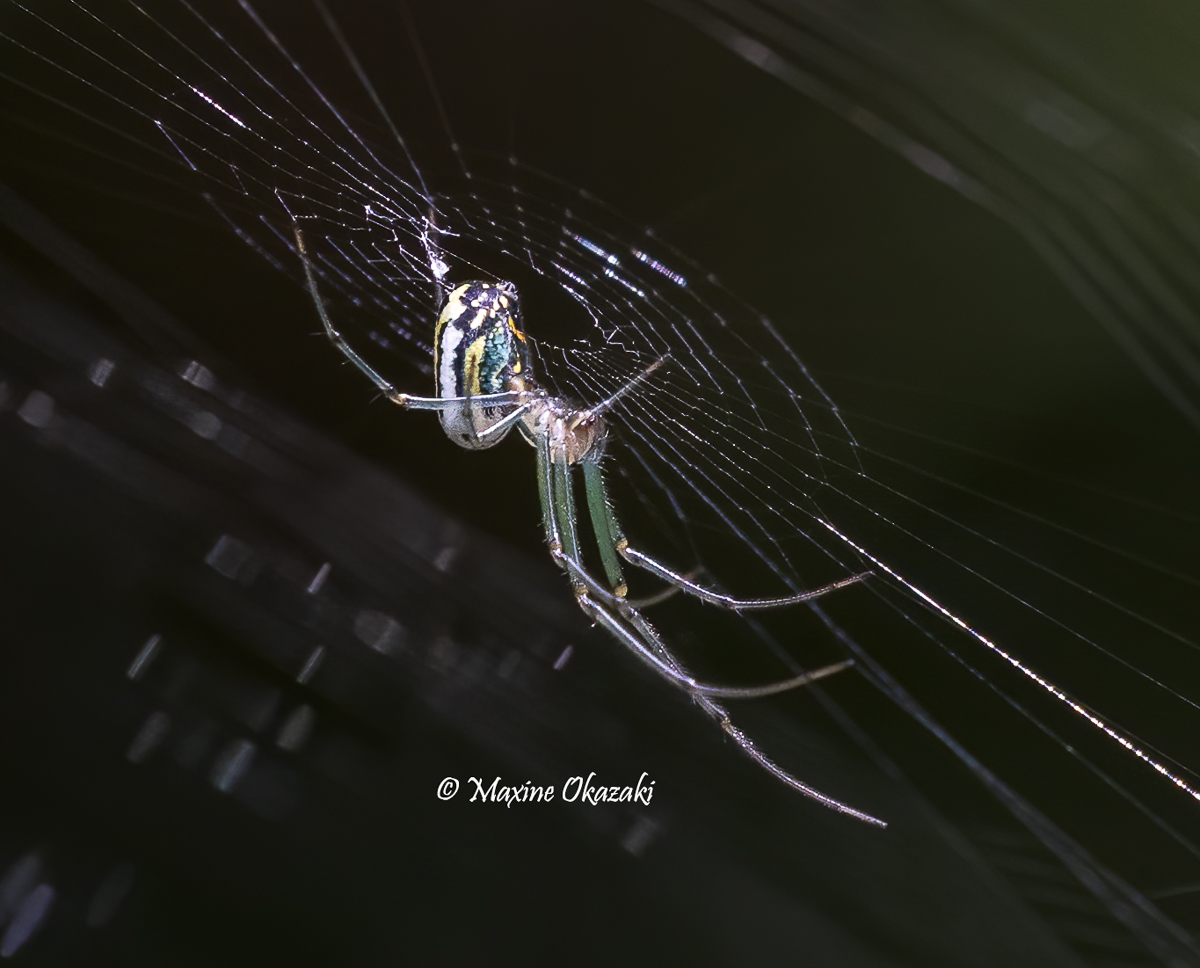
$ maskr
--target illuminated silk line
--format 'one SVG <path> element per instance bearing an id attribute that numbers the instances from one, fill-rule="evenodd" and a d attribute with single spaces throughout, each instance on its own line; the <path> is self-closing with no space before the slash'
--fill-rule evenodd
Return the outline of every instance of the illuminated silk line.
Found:
<path id="1" fill-rule="evenodd" d="M 969 625 L 923 591 L 857 544 L 827 521 L 817 519 L 826 528 L 877 567 L 910 590 L 945 618 L 996 654 L 1099 730 L 1170 781 L 1194 799 L 1200 802 L 1200 793 L 1102 719 Z"/>

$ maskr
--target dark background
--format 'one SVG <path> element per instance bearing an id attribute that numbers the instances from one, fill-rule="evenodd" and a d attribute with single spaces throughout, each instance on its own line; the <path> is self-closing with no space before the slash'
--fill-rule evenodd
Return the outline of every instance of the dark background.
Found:
<path id="1" fill-rule="evenodd" d="M 307 294 L 233 238 L 144 124 L 26 58 L 12 60 L 6 94 L 3 176 L 38 212 L 6 200 L 3 413 L 5 542 L 0 910 L 8 921 L 54 891 L 41 932 L 14 956 L 39 964 L 391 964 L 404 959 L 955 965 L 1196 964 L 1194 802 L 1065 713 L 1034 708 L 1064 739 L 1033 728 L 992 686 L 1033 705 L 986 655 L 966 674 L 880 598 L 831 600 L 828 609 L 944 723 L 951 750 L 858 677 L 828 684 L 829 706 L 803 695 L 738 708 L 749 731 L 807 782 L 892 822 L 883 833 L 824 812 L 752 769 L 688 703 L 587 628 L 540 544 L 530 454 L 516 443 L 477 455 L 449 446 L 433 419 L 390 408 L 318 337 Z M 793 8 L 784 24 L 688 5 L 412 4 L 411 17 L 455 140 L 471 149 L 508 153 L 602 199 L 683 250 L 776 322 L 850 420 L 876 480 L 915 498 L 881 507 L 995 584 L 973 597 L 934 570 L 915 576 L 1028 661 L 1186 764 L 1195 711 L 1163 700 L 1136 673 L 1186 687 L 1194 648 L 1195 445 L 1182 357 L 1191 310 L 1186 75 L 1172 40 L 1187 31 L 1166 6 L 1130 25 L 1056 4 L 1034 23 L 1016 7 Z M 460 175 L 400 7 L 355 2 L 334 11 L 430 180 L 454 190 Z M 593 771 L 612 782 L 657 781 L 650 808 L 441 803 L 434 790 L 445 775 L 554 783 Z M 265 6 L 290 48 L 353 117 L 375 122 L 311 10 L 282 17 Z M 79 50 L 5 6 L 4 32 L 71 64 Z M 146 152 L 37 98 L 55 96 L 151 146 Z M 1071 125 L 1083 118 L 1133 156 L 1107 157 Z M 1078 630 L 1126 662 L 1107 662 L 1054 636 Z M 693 610 L 677 627 L 704 647 L 706 612 Z M 989 788 L 963 762 L 971 754 L 1004 781 Z M 1111 784 L 1078 766 L 1069 744 L 1109 771 Z M 163 643 L 136 676 L 128 668 L 154 634 Z M 1037 620 L 1010 617 L 1041 592 Z M 104 4 L 102 20 L 124 24 L 128 8 Z M 1142 336 L 1176 321 L 1175 343 Z M 333 567 L 318 593 L 305 591 L 325 561 Z M 102 389 L 94 379 L 99 359 L 116 363 Z M 982 533 L 986 551 L 938 512 Z M 747 38 L 783 52 L 764 62 Z"/>

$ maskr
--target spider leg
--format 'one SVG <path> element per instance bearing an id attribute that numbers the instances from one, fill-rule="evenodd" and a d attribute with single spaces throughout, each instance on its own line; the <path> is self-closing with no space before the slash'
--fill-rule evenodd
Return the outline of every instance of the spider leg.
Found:
<path id="1" fill-rule="evenodd" d="M 527 391 L 509 391 L 498 393 L 459 397 L 423 397 L 399 393 L 390 399 L 404 407 L 410 409 L 439 411 L 467 406 L 495 406 L 507 404 L 525 404 L 525 410 L 529 405 Z M 510 414 L 504 421 L 515 420 Z M 526 411 L 522 409 L 521 416 Z"/>
<path id="2" fill-rule="evenodd" d="M 737 727 L 733 724 L 724 708 L 706 697 L 696 696 L 694 701 L 709 714 L 746 754 L 768 772 L 798 792 L 834 811 L 848 815 L 866 823 L 883 828 L 888 826 L 887 822 L 852 807 L 822 793 L 813 787 L 797 779 L 776 764 L 758 749 L 752 741 Z"/>
<path id="3" fill-rule="evenodd" d="M 630 547 L 614 514 L 598 460 L 583 460 L 581 464 L 589 507 L 605 571 L 615 596 L 625 598 L 626 587 L 618 555 L 626 561 L 654 575 L 680 590 L 708 603 L 735 611 L 775 608 L 806 602 L 861 581 L 872 573 L 864 572 L 819 588 L 791 596 L 767 599 L 739 599 L 707 589 L 650 557 Z"/>
<path id="4" fill-rule="evenodd" d="M 548 435 L 542 434 L 536 439 L 539 491 L 547 542 L 553 558 L 568 574 L 581 609 L 642 660 L 670 681 L 689 691 L 702 688 L 701 684 L 682 671 L 655 633 L 643 639 L 633 633 L 614 615 L 591 596 L 591 590 L 600 590 L 600 586 L 586 572 L 579 563 L 575 508 L 568 466 L 565 459 L 554 460 L 551 453 L 551 442 Z"/>
<path id="5" fill-rule="evenodd" d="M 859 582 L 870 576 L 871 572 L 863 572 L 818 588 L 791 596 L 765 599 L 737 599 L 731 596 L 711 591 L 701 586 L 650 557 L 630 547 L 622 535 L 618 540 L 616 550 L 624 560 L 648 572 L 705 602 L 735 611 L 776 608 L 806 602 Z"/>
<path id="6" fill-rule="evenodd" d="M 579 465 L 583 472 L 590 515 L 612 589 L 601 586 L 582 564 L 577 549 L 573 493 L 566 460 L 553 463 L 548 470 L 554 491 L 550 496 L 561 517 L 556 526 L 561 535 L 560 552 L 556 558 L 572 580 L 581 607 L 620 641 L 664 676 L 689 692 L 724 698 L 760 698 L 803 686 L 852 665 L 852 661 L 838 663 L 777 682 L 751 687 L 725 687 L 701 683 L 682 670 L 653 627 L 634 604 L 624 599 L 625 588 L 618 561 L 613 561 L 611 571 L 603 554 L 606 549 L 610 552 L 624 540 L 608 500 L 601 470 L 597 461 L 583 460 Z"/>
<path id="7" fill-rule="evenodd" d="M 517 421 L 523 418 L 533 406 L 533 402 L 527 401 L 518 406 L 503 418 L 476 434 L 477 439 L 484 441 L 494 437 L 498 439 L 503 437 Z M 468 398 L 474 403 L 481 401 L 488 401 L 497 396 L 508 396 L 508 394 L 497 394 Z"/>
<path id="8" fill-rule="evenodd" d="M 772 686 L 744 689 L 707 686 L 690 676 L 644 617 L 619 596 L 600 587 L 579 562 L 574 502 L 569 467 L 565 459 L 553 460 L 549 435 L 542 435 L 536 440 L 539 490 L 547 542 L 556 561 L 569 573 L 581 609 L 629 650 L 665 678 L 687 691 L 695 701 L 752 760 L 791 788 L 833 810 L 877 826 L 886 826 L 885 822 L 830 797 L 792 776 L 763 754 L 743 732 L 733 724 L 727 711 L 711 697 L 752 698 L 799 686 L 848 667 L 852 662 L 843 662 Z M 589 493 L 589 511 L 604 511 L 604 518 L 593 522 L 598 534 L 605 531 L 612 514 L 605 499 L 598 502 Z M 622 608 L 620 617 L 605 606 L 603 595 Z M 583 462 L 586 480 L 588 462 Z"/>
<path id="9" fill-rule="evenodd" d="M 346 341 L 334 326 L 327 312 L 320 294 L 312 261 L 308 254 L 303 234 L 298 224 L 294 222 L 293 227 L 297 251 L 303 265 L 308 289 L 324 328 L 326 335 L 336 348 L 356 367 L 374 383 L 389 399 L 398 402 L 403 396 L 356 352 Z"/>
<path id="10" fill-rule="evenodd" d="M 598 460 L 583 460 L 581 464 L 589 510 L 602 563 L 613 595 L 623 599 L 627 591 L 620 559 L 617 553 L 618 543 L 625 540 L 610 503 Z"/>
<path id="11" fill-rule="evenodd" d="M 634 608 L 642 610 L 661 603 L 681 593 L 685 593 L 685 589 L 678 584 L 668 582 L 660 591 L 636 598 L 628 598 L 622 599 Z M 702 565 L 698 565 L 682 575 L 688 581 L 695 582 L 697 576 L 706 571 Z"/>
<path id="12" fill-rule="evenodd" d="M 768 693 L 769 686 L 762 690 L 722 690 L 717 687 L 704 687 L 689 676 L 649 625 L 639 616 L 638 627 L 646 639 L 634 635 L 604 607 L 585 593 L 577 596 L 582 609 L 628 648 L 667 678 L 684 688 L 692 698 L 753 761 L 791 788 L 831 809 L 875 826 L 886 827 L 886 822 L 854 808 L 823 793 L 793 776 L 760 751 L 750 738 L 734 724 L 725 708 L 714 701 L 713 697 L 747 698 Z M 809 682 L 841 670 L 853 663 L 848 661 L 820 669 L 798 679 L 779 684 L 780 690 Z M 586 573 L 575 571 L 576 576 Z"/>
<path id="13" fill-rule="evenodd" d="M 670 359 L 670 354 L 664 354 L 638 374 L 633 377 L 608 398 L 600 403 L 579 413 L 577 420 L 581 421 L 595 415 L 601 415 L 609 409 L 619 400 L 638 386 Z"/>
<path id="14" fill-rule="evenodd" d="M 642 553 L 630 547 L 614 514 L 598 460 L 581 461 L 590 512 L 606 573 L 615 595 L 622 599 L 625 595 L 625 584 L 619 560 L 609 561 L 617 556 L 705 602 L 736 611 L 782 607 L 809 601 L 858 582 L 869 576 L 871 572 L 864 572 L 819 588 L 788 597 L 743 600 L 709 590 Z"/>
<path id="15" fill-rule="evenodd" d="M 673 585 L 669 585 L 655 593 L 634 599 L 626 598 L 622 599 L 632 607 L 641 610 L 654 606 L 672 598 L 683 591 L 680 587 Z"/>
<path id="16" fill-rule="evenodd" d="M 671 681 L 693 694 L 725 698 L 746 699 L 761 698 L 804 686 L 852 666 L 854 660 L 845 660 L 783 680 L 759 686 L 727 687 L 702 683 L 684 672 L 652 626 L 632 603 L 606 590 L 575 560 L 568 558 L 564 554 L 559 561 L 572 579 L 581 608 L 628 648 Z"/>
<path id="17" fill-rule="evenodd" d="M 445 410 L 468 406 L 492 406 L 514 403 L 525 404 L 486 431 L 487 436 L 497 433 L 502 426 L 505 432 L 528 410 L 527 393 L 518 391 L 463 397 L 421 397 L 399 392 L 353 349 L 333 324 L 319 291 L 315 269 L 308 254 L 303 234 L 298 225 L 294 225 L 294 234 L 298 253 L 304 268 L 307 286 L 327 336 L 336 348 L 357 368 L 372 381 L 390 401 L 408 409 Z"/>

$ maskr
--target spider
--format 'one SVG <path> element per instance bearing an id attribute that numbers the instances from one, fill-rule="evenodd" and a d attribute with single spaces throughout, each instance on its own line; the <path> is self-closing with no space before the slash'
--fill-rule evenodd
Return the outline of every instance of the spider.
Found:
<path id="1" fill-rule="evenodd" d="M 782 598 L 743 600 L 713 591 L 629 546 L 609 500 L 600 464 L 609 430 L 605 412 L 670 362 L 663 355 L 600 403 L 584 408 L 537 386 L 525 334 L 521 330 L 518 292 L 512 284 L 500 281 L 469 281 L 456 286 L 444 300 L 434 330 L 434 368 L 437 396 L 423 397 L 399 392 L 350 346 L 332 322 L 324 304 L 302 232 L 296 226 L 294 233 L 309 292 L 331 343 L 392 402 L 407 409 L 436 411 L 447 437 L 468 450 L 494 447 L 515 427 L 536 450 L 538 490 L 546 539 L 552 558 L 568 575 L 579 607 L 595 623 L 663 677 L 686 692 L 753 761 L 792 788 L 831 809 L 881 827 L 886 823 L 824 794 L 789 774 L 761 752 L 716 700 L 764 697 L 808 684 L 852 666 L 850 659 L 763 686 L 727 687 L 702 683 L 688 673 L 641 611 L 665 595 L 638 601 L 627 597 L 622 561 L 667 582 L 667 594 L 683 592 L 704 602 L 737 612 L 782 607 L 812 600 L 862 580 L 867 573 L 855 575 L 817 589 Z M 573 473 L 581 473 L 587 506 L 606 582 L 594 578 L 580 559 Z"/>

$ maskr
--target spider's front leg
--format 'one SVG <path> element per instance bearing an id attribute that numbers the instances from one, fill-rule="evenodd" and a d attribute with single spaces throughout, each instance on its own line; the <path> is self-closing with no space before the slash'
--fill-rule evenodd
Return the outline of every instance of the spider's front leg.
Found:
<path id="1" fill-rule="evenodd" d="M 315 306 L 327 337 L 343 356 L 366 376 L 391 400 L 403 406 L 407 406 L 407 395 L 400 393 L 353 349 L 333 324 L 320 293 L 313 261 L 308 253 L 304 236 L 298 224 L 294 222 L 293 227 L 296 250 L 304 269 L 307 288 Z"/>
<path id="2" fill-rule="evenodd" d="M 502 439 L 533 407 L 536 394 L 525 389 L 480 393 L 464 396 L 446 394 L 435 397 L 424 397 L 400 392 L 353 349 L 334 325 L 319 290 L 316 270 L 307 249 L 304 236 L 299 226 L 295 224 L 294 233 L 297 253 L 303 265 L 308 289 L 327 337 L 345 358 L 373 382 L 390 401 L 406 409 L 429 410 L 458 416 L 456 423 L 468 428 L 464 439 L 455 438 L 458 443 L 476 449 L 488 447 Z M 476 421 L 475 415 L 482 411 L 497 409 L 511 405 L 513 409 L 499 417 Z"/>

